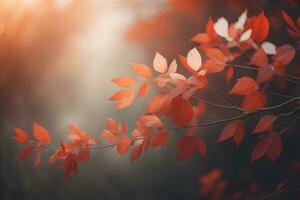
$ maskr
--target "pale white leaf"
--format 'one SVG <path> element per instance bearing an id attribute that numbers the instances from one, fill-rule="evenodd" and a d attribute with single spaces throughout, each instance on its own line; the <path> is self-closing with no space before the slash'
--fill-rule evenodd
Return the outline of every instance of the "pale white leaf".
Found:
<path id="1" fill-rule="evenodd" d="M 249 29 L 246 31 L 240 36 L 239 41 L 240 42 L 242 42 L 247 40 L 251 37 L 252 31 L 252 29 Z"/>
<path id="2" fill-rule="evenodd" d="M 202 64 L 202 59 L 200 54 L 196 47 L 194 48 L 188 52 L 187 57 L 187 62 L 190 67 L 195 71 L 198 71 L 200 68 Z"/>
<path id="3" fill-rule="evenodd" d="M 168 67 L 166 58 L 165 58 L 158 52 L 157 51 L 155 57 L 153 61 L 153 65 L 155 70 L 160 73 L 164 73 L 166 72 Z"/>
<path id="4" fill-rule="evenodd" d="M 230 38 L 228 34 L 228 23 L 227 18 L 226 20 L 223 16 L 221 19 L 220 17 L 214 25 L 215 32 L 220 36 L 225 38 L 228 39 Z"/>
<path id="5" fill-rule="evenodd" d="M 171 63 L 169 67 L 169 68 L 168 72 L 171 73 L 175 73 L 177 70 L 177 64 L 175 58 Z"/>
<path id="6" fill-rule="evenodd" d="M 263 42 L 261 46 L 263 50 L 264 50 L 266 54 L 271 55 L 275 55 L 276 53 L 276 47 L 273 43 L 266 41 L 264 42 Z"/>
<path id="7" fill-rule="evenodd" d="M 247 8 L 241 15 L 238 19 L 236 23 L 234 23 L 234 27 L 237 29 L 243 30 L 244 28 L 245 22 L 246 24 L 247 16 Z"/>

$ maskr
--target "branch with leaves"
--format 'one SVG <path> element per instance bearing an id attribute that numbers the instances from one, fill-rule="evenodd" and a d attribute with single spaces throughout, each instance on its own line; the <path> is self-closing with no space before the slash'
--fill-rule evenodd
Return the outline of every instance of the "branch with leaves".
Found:
<path id="1" fill-rule="evenodd" d="M 298 88 L 300 84 L 300 77 L 285 73 L 286 67 L 292 63 L 296 53 L 296 48 L 289 44 L 277 46 L 266 40 L 269 34 L 270 22 L 263 12 L 256 16 L 248 18 L 246 10 L 241 15 L 236 22 L 231 24 L 223 17 L 214 22 L 210 17 L 205 32 L 196 34 L 191 40 L 197 44 L 185 55 L 181 55 L 169 63 L 165 57 L 157 52 L 153 61 L 153 69 L 146 65 L 135 63 L 131 64 L 131 68 L 139 77 L 139 82 L 128 76 L 121 76 L 111 80 L 123 89 L 111 96 L 110 100 L 115 102 L 117 110 L 130 106 L 136 98 L 141 98 L 148 94 L 151 88 L 156 88 L 159 92 L 148 103 L 144 113 L 139 116 L 133 129 L 129 131 L 125 122 L 109 118 L 105 120 L 106 128 L 96 137 L 92 137 L 74 125 L 69 125 L 69 142 L 61 141 L 58 147 L 51 146 L 51 137 L 48 131 L 38 124 L 33 124 L 33 135 L 34 139 L 30 139 L 27 133 L 23 129 L 15 128 L 15 140 L 26 145 L 19 153 L 19 160 L 23 160 L 36 151 L 35 167 L 40 164 L 43 152 L 47 150 L 53 151 L 48 162 L 50 166 L 60 160 L 59 168 L 64 169 L 64 175 L 67 179 L 73 171 L 77 175 L 78 163 L 88 161 L 90 157 L 90 151 L 111 148 L 115 148 L 121 157 L 131 150 L 131 162 L 135 161 L 141 154 L 149 149 L 166 145 L 169 139 L 169 132 L 175 129 L 182 129 L 185 133 L 177 142 L 177 160 L 183 160 L 190 157 L 197 151 L 204 158 L 208 152 L 205 141 L 198 132 L 197 128 L 202 126 L 225 125 L 217 141 L 222 142 L 231 138 L 238 147 L 245 138 L 247 132 L 246 119 L 254 117 L 257 125 L 250 132 L 257 135 L 258 141 L 252 150 L 251 161 L 267 156 L 272 163 L 282 154 L 283 146 L 281 139 L 282 134 L 299 120 L 299 106 L 300 98 L 299 94 L 287 95 L 268 89 L 268 85 L 282 78 Z M 217 74 L 224 74 L 224 85 L 231 89 L 227 91 L 225 96 L 213 90 L 213 84 L 208 78 Z M 208 122 L 199 122 L 211 107 L 227 112 L 231 117 L 218 119 Z M 298 46 L 300 39 L 300 30 L 299 18 L 297 26 L 286 13 L 282 12 L 284 18 L 288 25 L 288 33 L 295 39 Z M 272 125 L 288 116 L 292 118 L 286 127 L 280 130 L 275 130 Z M 271 105 L 269 99 L 271 95 L 282 96 L 285 100 L 276 105 Z M 236 70 L 249 70 L 254 71 L 255 75 L 244 76 L 236 78 Z M 233 104 L 228 101 L 228 96 L 239 96 L 243 98 L 239 104 Z M 212 102 L 200 96 L 207 91 L 216 101 Z M 180 66 L 186 73 L 181 73 L 176 69 Z M 244 63 L 236 63 L 244 59 Z M 172 123 L 174 127 L 167 127 Z"/>

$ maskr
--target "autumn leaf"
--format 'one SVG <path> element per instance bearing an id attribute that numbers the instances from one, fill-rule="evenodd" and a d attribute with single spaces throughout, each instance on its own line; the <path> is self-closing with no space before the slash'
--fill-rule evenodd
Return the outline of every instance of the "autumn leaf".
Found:
<path id="1" fill-rule="evenodd" d="M 196 47 L 194 48 L 188 52 L 187 57 L 187 64 L 191 67 L 193 71 L 198 71 L 200 68 L 202 64 L 202 59 L 200 54 Z"/>
<path id="2" fill-rule="evenodd" d="M 120 154 L 122 156 L 126 153 L 131 145 L 132 141 L 131 140 L 128 136 L 124 135 L 118 140 L 117 145 L 117 150 L 118 154 Z"/>
<path id="3" fill-rule="evenodd" d="M 248 77 L 244 76 L 246 77 L 239 78 L 237 81 L 237 82 L 229 93 L 232 94 L 243 95 L 247 95 L 258 90 L 259 87 L 255 80 L 251 79 L 253 78 Z"/>
<path id="4" fill-rule="evenodd" d="M 140 76 L 147 78 L 151 78 L 152 76 L 152 72 L 151 70 L 148 66 L 140 64 L 133 63 L 132 65 L 131 63 L 131 66 L 134 72 L 138 74 Z"/>
<path id="5" fill-rule="evenodd" d="M 153 64 L 154 68 L 157 72 L 161 73 L 165 73 L 167 70 L 168 66 L 166 58 L 162 56 L 159 52 L 156 52 L 155 59 L 154 57 Z"/>
<path id="6" fill-rule="evenodd" d="M 268 82 L 268 81 L 272 80 L 274 73 L 274 69 L 272 65 L 266 65 L 265 67 L 261 67 L 258 69 L 258 73 L 256 79 L 257 83 L 261 84 L 262 83 Z"/>
<path id="7" fill-rule="evenodd" d="M 283 146 L 282 143 L 281 138 L 278 134 L 274 133 L 273 132 L 272 142 L 268 149 L 267 154 L 267 156 L 271 162 L 273 162 L 281 155 L 283 150 Z"/>
<path id="8" fill-rule="evenodd" d="M 207 150 L 206 145 L 203 139 L 199 137 L 198 137 L 196 141 L 196 149 L 201 156 L 204 157 L 207 155 Z"/>
<path id="9" fill-rule="evenodd" d="M 117 110 L 127 107 L 132 104 L 132 103 L 134 99 L 134 94 L 132 90 L 123 90 L 121 91 L 120 91 L 114 94 L 110 99 L 111 100 L 116 101 L 116 107 L 115 107 Z"/>
<path id="10" fill-rule="evenodd" d="M 260 49 L 257 50 L 254 54 L 251 59 L 251 64 L 255 65 L 259 67 L 265 67 L 268 63 L 268 59 L 267 55 L 264 50 L 260 48 Z"/>
<path id="11" fill-rule="evenodd" d="M 28 142 L 29 137 L 28 137 L 27 133 L 23 130 L 18 128 L 14 128 L 16 135 L 17 136 L 13 137 L 17 142 L 24 143 Z"/>
<path id="12" fill-rule="evenodd" d="M 105 138 L 107 140 L 112 143 L 115 143 L 116 139 L 116 136 L 107 130 L 103 130 L 101 133 L 101 137 Z"/>
<path id="13" fill-rule="evenodd" d="M 114 83 L 122 87 L 131 87 L 135 85 L 135 79 L 134 81 L 131 77 L 125 76 L 121 76 L 123 77 L 119 77 L 112 80 Z"/>
<path id="14" fill-rule="evenodd" d="M 41 162 L 42 156 L 41 157 L 42 153 L 40 152 L 39 152 L 36 157 L 35 160 L 35 165 L 34 163 L 35 167 L 38 167 L 39 166 Z"/>
<path id="15" fill-rule="evenodd" d="M 130 161 L 131 163 L 135 161 L 141 154 L 143 149 L 143 144 L 139 145 L 133 148 L 132 151 Z"/>
<path id="16" fill-rule="evenodd" d="M 34 149 L 34 147 L 32 146 L 26 146 L 28 147 L 24 147 L 23 150 L 22 148 L 19 154 L 19 160 L 24 160 L 31 155 Z"/>
<path id="17" fill-rule="evenodd" d="M 177 141 L 177 149 L 178 147 L 177 154 L 177 160 L 179 161 L 183 160 L 192 156 L 196 146 L 195 138 L 192 136 L 186 136 Z"/>
<path id="18" fill-rule="evenodd" d="M 266 96 L 265 92 L 259 91 L 255 91 L 257 92 L 253 92 L 245 96 L 241 106 L 244 109 L 248 111 L 252 111 L 257 109 L 265 107 L 267 104 L 267 94 Z"/>
<path id="19" fill-rule="evenodd" d="M 252 27 L 252 33 L 251 38 L 256 41 L 258 42 L 262 42 L 263 41 L 268 37 L 270 25 L 269 21 L 265 15 L 264 12 L 261 12 L 254 20 Z"/>
<path id="20" fill-rule="evenodd" d="M 182 127 L 186 125 L 191 122 L 193 115 L 193 109 L 191 103 L 187 100 L 183 99 L 183 98 L 179 96 L 175 98 L 174 98 L 171 103 L 170 106 L 170 110 L 168 115 L 170 116 L 171 120 L 175 123 L 180 127 Z"/>
<path id="21" fill-rule="evenodd" d="M 40 126 L 39 124 L 35 123 L 34 122 L 33 129 L 33 134 L 36 140 L 43 143 L 50 144 L 51 142 L 51 138 L 47 130 Z"/>
<path id="22" fill-rule="evenodd" d="M 161 146 L 167 144 L 169 137 L 169 136 L 168 132 L 164 131 L 162 131 L 160 132 L 153 137 L 151 145 L 153 146 L 151 147 L 156 147 Z"/>
<path id="23" fill-rule="evenodd" d="M 218 142 L 222 142 L 228 139 L 233 137 L 233 139 L 236 145 L 239 146 L 244 136 L 245 131 L 245 127 L 243 122 L 239 120 L 240 121 L 234 121 L 227 124 L 224 128 L 222 132 L 219 137 Z"/>
<path id="24" fill-rule="evenodd" d="M 281 72 L 283 71 L 285 66 L 289 64 L 294 59 L 296 52 L 295 48 L 294 48 L 290 45 L 284 45 L 277 48 L 277 53 L 273 56 L 272 61 L 273 59 L 273 65 L 277 71 Z"/>
<path id="25" fill-rule="evenodd" d="M 146 83 L 142 84 L 139 88 L 138 93 L 138 97 L 143 97 L 144 96 L 149 92 L 150 88 L 150 84 Z"/>
<path id="26" fill-rule="evenodd" d="M 105 123 L 107 127 L 110 131 L 111 132 L 115 135 L 118 135 L 119 131 L 119 129 L 117 121 L 111 118 L 106 118 L 105 121 Z"/>
<path id="27" fill-rule="evenodd" d="M 154 128 L 158 129 L 163 127 L 163 125 L 160 119 L 155 115 L 144 115 L 139 117 L 140 122 L 146 127 L 150 128 Z"/>
<path id="28" fill-rule="evenodd" d="M 165 104 L 167 100 L 167 96 L 163 95 L 157 95 L 159 96 L 154 96 L 150 101 L 148 104 L 146 113 L 156 113 L 160 111 Z"/>
<path id="29" fill-rule="evenodd" d="M 226 77 L 226 81 L 228 84 L 231 80 L 234 74 L 234 70 L 233 67 L 229 67 L 226 72 L 225 79 Z"/>
<path id="30" fill-rule="evenodd" d="M 253 133 L 259 133 L 267 131 L 271 131 L 273 126 L 273 122 L 278 118 L 276 116 L 269 114 L 267 115 L 266 115 L 260 118 L 260 119 L 256 125 L 255 129 L 254 129 Z"/>
<path id="31" fill-rule="evenodd" d="M 268 149 L 272 142 L 272 138 L 270 137 L 266 138 L 264 138 L 260 140 L 259 141 L 254 148 L 251 155 L 251 161 L 254 161 L 262 157 L 267 153 Z"/>

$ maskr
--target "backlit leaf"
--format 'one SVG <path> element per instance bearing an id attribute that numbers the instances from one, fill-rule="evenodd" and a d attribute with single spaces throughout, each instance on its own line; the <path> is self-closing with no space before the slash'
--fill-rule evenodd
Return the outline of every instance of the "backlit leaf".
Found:
<path id="1" fill-rule="evenodd" d="M 18 128 L 14 128 L 16 135 L 17 136 L 13 137 L 17 142 L 24 143 L 28 142 L 29 137 L 28 137 L 27 133 L 23 130 Z"/>
<path id="2" fill-rule="evenodd" d="M 161 73 L 165 73 L 167 70 L 168 66 L 166 58 L 162 56 L 159 52 L 156 52 L 155 59 L 154 57 L 153 64 L 154 68 L 157 72 Z"/>
<path id="3" fill-rule="evenodd" d="M 40 126 L 39 124 L 35 123 L 34 122 L 33 129 L 33 134 L 36 140 L 40 142 L 50 144 L 51 142 L 51 138 L 47 130 Z"/>

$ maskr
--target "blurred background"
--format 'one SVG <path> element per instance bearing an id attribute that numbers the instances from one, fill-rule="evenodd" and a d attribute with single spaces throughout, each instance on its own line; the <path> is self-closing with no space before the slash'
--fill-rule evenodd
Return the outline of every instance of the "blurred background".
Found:
<path id="1" fill-rule="evenodd" d="M 18 161 L 19 145 L 12 141 L 13 127 L 19 127 L 31 132 L 33 123 L 38 122 L 49 130 L 55 142 L 66 137 L 68 124 L 74 123 L 93 136 L 98 135 L 103 126 L 105 117 L 112 117 L 133 124 L 137 115 L 143 113 L 148 97 L 123 110 L 115 112 L 113 103 L 107 100 L 117 89 L 109 80 L 121 75 L 133 75 L 128 64 L 134 62 L 143 63 L 151 65 L 154 54 L 158 51 L 170 60 L 176 57 L 179 53 L 183 54 L 196 45 L 189 41 L 197 33 L 203 31 L 209 16 L 215 20 L 223 15 L 233 22 L 247 8 L 250 15 L 255 15 L 264 9 L 271 22 L 270 40 L 278 44 L 294 42 L 288 37 L 279 9 L 284 9 L 294 18 L 299 15 L 300 5 L 298 0 L 253 0 L 249 1 L 239 0 L 100 0 L 0 0 L 0 167 L 0 200 L 54 199 L 94 199 L 113 200 L 126 199 L 139 200 L 168 199 L 217 199 L 211 196 L 199 193 L 198 177 L 207 174 L 217 167 L 217 171 L 223 174 L 221 188 L 227 185 L 226 190 L 222 190 L 222 199 L 257 199 L 273 191 L 278 183 L 288 175 L 287 160 L 296 155 L 300 155 L 299 146 L 290 144 L 279 161 L 272 166 L 266 159 L 250 165 L 249 156 L 256 138 L 251 138 L 248 145 L 243 144 L 238 150 L 230 143 L 218 146 L 216 139 L 221 127 L 206 128 L 202 131 L 209 150 L 208 156 L 205 160 L 197 156 L 182 162 L 176 162 L 176 139 L 181 135 L 174 132 L 168 145 L 147 152 L 133 164 L 129 164 L 129 156 L 119 157 L 114 151 L 109 149 L 92 152 L 91 159 L 88 163 L 79 166 L 79 175 L 71 177 L 70 181 L 64 181 L 62 171 L 58 171 L 53 167 L 48 167 L 45 159 L 40 167 L 35 168 L 32 160 Z M 277 86 L 287 93 L 295 91 L 293 87 L 286 87 L 284 82 Z M 291 135 L 285 142 L 299 140 L 299 136 Z M 218 111 L 208 114 L 212 118 L 218 115 Z M 299 74 L 299 69 L 293 73 Z"/>

